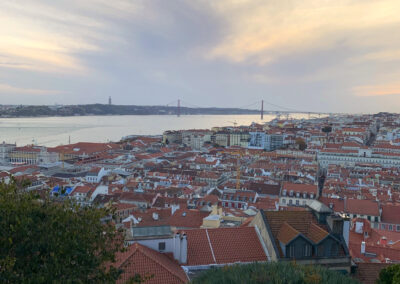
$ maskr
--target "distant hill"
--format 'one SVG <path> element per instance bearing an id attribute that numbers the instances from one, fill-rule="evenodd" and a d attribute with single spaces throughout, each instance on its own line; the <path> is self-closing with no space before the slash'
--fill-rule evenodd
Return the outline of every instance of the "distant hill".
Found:
<path id="1" fill-rule="evenodd" d="M 177 114 L 177 106 L 150 106 L 128 105 L 117 105 L 95 104 L 89 104 L 87 105 L 83 105 L 41 106 L 31 105 L 23 106 L 4 106 L 0 107 L 0 117 L 28 117 L 51 116 L 77 116 L 100 115 L 173 115 Z M 258 114 L 260 111 L 235 108 L 196 108 L 180 107 L 180 114 L 185 115 L 196 115 L 200 114 L 207 115 L 218 115 L 241 114 Z"/>

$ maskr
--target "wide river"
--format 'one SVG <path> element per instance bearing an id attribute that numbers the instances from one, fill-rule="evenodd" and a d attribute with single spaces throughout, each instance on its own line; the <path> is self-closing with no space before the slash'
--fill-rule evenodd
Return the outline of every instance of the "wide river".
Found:
<path id="1" fill-rule="evenodd" d="M 262 122 L 259 115 L 186 115 L 179 117 L 171 115 L 153 115 L 147 116 L 128 115 L 124 116 L 85 116 L 63 117 L 16 118 L 0 118 L 0 142 L 15 143 L 19 146 L 30 144 L 35 144 L 49 146 L 56 146 L 64 144 L 68 144 L 69 138 L 71 143 L 82 142 L 98 142 L 119 141 L 122 137 L 130 135 L 156 135 L 161 134 L 166 130 L 193 129 L 209 129 L 215 126 L 233 126 L 235 122 L 238 125 L 249 125 L 253 122 L 260 123 L 270 121 L 276 117 L 273 115 L 265 115 Z M 296 118 L 307 118 L 307 114 L 292 114 L 291 117 Z"/>

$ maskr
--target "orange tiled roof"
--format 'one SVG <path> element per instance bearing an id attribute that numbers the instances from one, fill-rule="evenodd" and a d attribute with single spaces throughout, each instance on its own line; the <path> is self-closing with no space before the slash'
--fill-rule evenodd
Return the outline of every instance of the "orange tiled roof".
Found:
<path id="1" fill-rule="evenodd" d="M 308 238 L 315 243 L 318 243 L 324 239 L 326 239 L 324 238 L 330 234 L 325 230 L 323 229 L 319 226 L 314 223 L 311 223 L 308 232 Z"/>
<path id="2" fill-rule="evenodd" d="M 301 233 L 295 229 L 286 222 L 284 222 L 281 227 L 278 233 L 277 238 L 278 240 L 284 244 L 286 244 L 288 243 L 295 238 Z"/>
<path id="3" fill-rule="evenodd" d="M 117 261 L 114 265 L 115 267 L 123 269 L 124 271 L 121 277 L 116 283 L 125 283 L 138 272 L 142 277 L 148 275 L 152 275 L 154 276 L 145 282 L 149 284 L 180 283 L 187 283 L 188 279 L 182 268 L 174 261 L 169 258 L 165 255 L 137 243 L 135 243 L 129 247 L 127 251 L 119 254 L 116 256 Z"/>
<path id="4" fill-rule="evenodd" d="M 237 227 L 233 228 L 199 229 L 190 230 L 184 231 L 187 235 L 188 245 L 188 265 L 198 265 L 219 264 L 223 264 L 239 262 L 246 262 L 267 261 L 267 257 L 260 242 L 254 227 Z"/>
<path id="5" fill-rule="evenodd" d="M 351 199 L 347 199 L 346 202 L 346 209 L 345 207 L 346 212 L 354 214 L 368 215 L 371 216 L 378 216 L 380 215 L 379 210 L 379 206 L 377 202 L 376 201 L 368 200 Z"/>
<path id="6" fill-rule="evenodd" d="M 286 182 L 284 182 L 282 188 L 282 189 L 286 189 L 289 193 L 290 190 L 292 190 L 295 192 L 299 192 L 304 193 L 304 192 L 308 193 L 312 193 L 316 195 L 318 191 L 317 185 L 307 184 L 298 184 Z"/>
<path id="7" fill-rule="evenodd" d="M 265 216 L 270 227 L 271 228 L 271 232 L 275 239 L 275 243 L 278 244 L 278 236 L 280 232 L 282 226 L 287 223 L 297 231 L 305 236 L 309 239 L 314 242 L 318 242 L 322 240 L 326 236 L 324 232 L 327 233 L 328 229 L 325 225 L 318 224 L 318 222 L 310 211 L 264 211 Z M 278 245 L 278 247 L 282 257 L 283 255 Z M 317 236 L 313 236 L 311 235 L 317 233 Z M 320 227 L 320 229 L 316 229 L 316 227 Z"/>

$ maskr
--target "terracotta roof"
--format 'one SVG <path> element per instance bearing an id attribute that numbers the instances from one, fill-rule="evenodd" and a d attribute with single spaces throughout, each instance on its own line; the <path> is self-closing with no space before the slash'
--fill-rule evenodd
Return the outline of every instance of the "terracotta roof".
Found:
<path id="1" fill-rule="evenodd" d="M 301 233 L 295 229 L 286 222 L 284 222 L 281 227 L 278 233 L 277 238 L 278 240 L 284 244 L 287 244 Z"/>
<path id="2" fill-rule="evenodd" d="M 290 190 L 292 190 L 295 192 L 300 192 L 304 193 L 304 192 L 308 193 L 312 193 L 316 195 L 318 191 L 317 185 L 307 184 L 298 184 L 286 182 L 284 182 L 282 188 L 282 189 L 286 189 L 289 193 Z"/>
<path id="3" fill-rule="evenodd" d="M 379 210 L 379 206 L 377 202 L 375 201 L 369 200 L 351 199 L 347 199 L 346 202 L 346 209 L 345 207 L 346 212 L 354 214 L 366 215 L 373 216 L 378 216 L 380 215 Z"/>
<path id="4" fill-rule="evenodd" d="M 248 190 L 251 190 L 256 192 L 260 194 L 273 195 L 279 196 L 280 189 L 280 185 L 276 185 L 259 183 L 251 182 L 248 187 Z"/>
<path id="5" fill-rule="evenodd" d="M 189 230 L 185 231 L 187 235 L 188 245 L 188 265 L 225 264 L 239 262 L 246 262 L 267 261 L 267 257 L 264 251 L 254 227 L 236 227 L 232 228 L 200 229 Z"/>
<path id="6" fill-rule="evenodd" d="M 49 153 L 50 152 L 56 152 L 65 154 L 80 155 L 84 153 L 87 154 L 91 154 L 105 152 L 111 150 L 119 149 L 120 145 L 112 143 L 100 143 L 82 142 L 78 142 L 80 143 L 59 146 L 52 148 L 48 148 Z"/>
<path id="7" fill-rule="evenodd" d="M 72 193 L 72 194 L 79 193 L 86 193 L 86 194 L 90 192 L 93 188 L 88 186 L 77 186 Z"/>
<path id="8" fill-rule="evenodd" d="M 335 212 L 344 212 L 344 200 L 342 199 L 332 198 L 324 197 L 320 197 L 319 200 L 321 202 L 327 206 L 330 207 L 332 206 L 332 208 L 334 211 Z"/>
<path id="9" fill-rule="evenodd" d="M 389 223 L 396 224 L 400 224 L 400 204 L 387 204 L 381 206 L 382 210 L 382 214 L 381 219 L 383 223 Z"/>
<path id="10" fill-rule="evenodd" d="M 180 228 L 200 228 L 203 222 L 203 218 L 207 217 L 210 214 L 207 212 L 203 212 L 199 210 L 195 209 L 179 209 L 175 211 L 175 212 L 170 218 L 168 222 L 170 226 L 174 226 Z"/>
<path id="11" fill-rule="evenodd" d="M 152 284 L 177 283 L 187 283 L 188 279 L 183 269 L 174 261 L 167 256 L 137 243 L 135 243 L 129 247 L 127 251 L 119 254 L 116 256 L 117 262 L 113 266 L 123 269 L 124 271 L 117 283 L 125 283 L 137 273 L 143 276 L 150 275 L 154 276 L 144 283 Z"/>
<path id="12" fill-rule="evenodd" d="M 285 223 L 289 224 L 292 228 L 302 234 L 307 238 L 312 241 L 316 243 L 320 241 L 328 235 L 328 228 L 324 225 L 318 224 L 318 222 L 314 216 L 310 211 L 264 211 L 265 216 L 269 225 L 271 229 L 272 234 L 275 239 L 275 242 L 282 257 L 284 257 L 279 245 L 279 237 L 282 237 L 283 232 L 289 232 L 289 230 L 285 230 L 281 232 L 282 226 L 288 226 Z M 293 232 L 290 233 L 294 236 Z"/>
<path id="13" fill-rule="evenodd" d="M 308 238 L 315 243 L 318 243 L 327 237 L 329 234 L 326 230 L 323 229 L 319 226 L 314 223 L 311 223 L 308 232 Z"/>

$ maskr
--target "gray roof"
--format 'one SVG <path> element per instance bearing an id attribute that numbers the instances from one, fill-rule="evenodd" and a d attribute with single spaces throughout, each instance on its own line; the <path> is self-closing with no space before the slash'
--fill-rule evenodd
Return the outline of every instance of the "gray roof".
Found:
<path id="1" fill-rule="evenodd" d="M 331 213 L 334 211 L 331 209 L 327 206 L 319 201 L 315 200 L 313 200 L 308 206 L 313 210 L 319 213 Z"/>
<path id="2" fill-rule="evenodd" d="M 172 230 L 170 226 L 151 226 L 147 227 L 133 227 L 132 230 L 132 238 L 148 237 L 165 236 L 169 236 L 173 234 Z"/>

